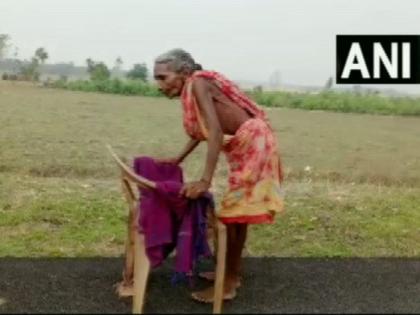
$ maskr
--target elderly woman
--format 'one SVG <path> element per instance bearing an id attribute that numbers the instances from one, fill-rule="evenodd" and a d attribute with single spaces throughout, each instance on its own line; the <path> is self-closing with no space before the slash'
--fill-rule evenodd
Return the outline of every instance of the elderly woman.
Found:
<path id="1" fill-rule="evenodd" d="M 185 184 L 181 192 L 188 198 L 195 199 L 210 188 L 220 153 L 224 151 L 229 165 L 228 188 L 221 202 L 221 208 L 217 211 L 219 219 L 227 226 L 228 244 L 224 300 L 233 299 L 240 284 L 240 271 L 241 255 L 246 239 L 248 224 L 272 223 L 275 215 L 283 210 L 283 196 L 281 187 L 282 171 L 275 136 L 264 111 L 234 84 L 218 72 L 202 70 L 189 53 L 181 49 L 174 49 L 160 56 L 155 60 L 154 77 L 161 91 L 169 98 L 181 97 L 183 112 L 183 125 L 190 139 L 182 152 L 175 158 L 167 160 L 177 163 L 182 162 L 197 146 L 202 141 L 207 141 L 207 152 L 203 174 L 199 180 Z M 214 287 L 205 290 L 193 293 L 192 297 L 200 302 L 213 303 Z"/>

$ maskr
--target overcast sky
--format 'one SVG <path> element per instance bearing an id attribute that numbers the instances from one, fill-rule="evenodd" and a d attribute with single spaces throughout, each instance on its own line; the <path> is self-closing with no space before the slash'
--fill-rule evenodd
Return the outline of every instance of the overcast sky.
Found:
<path id="1" fill-rule="evenodd" d="M 180 47 L 187 50 L 207 69 L 217 70 L 237 80 L 267 81 L 274 70 L 279 69 L 283 83 L 304 85 L 323 85 L 329 76 L 335 74 L 335 34 L 420 34 L 420 0 L 346 0 L 201 0 L 0 0 L 0 33 L 7 33 L 12 37 L 12 41 L 19 49 L 19 58 L 29 58 L 39 46 L 45 47 L 50 55 L 50 62 L 73 62 L 83 66 L 87 57 L 104 61 L 111 67 L 118 55 L 124 60 L 124 68 L 129 68 L 133 63 L 146 62 L 150 67 L 157 55 L 171 48 Z M 420 85 L 392 86 L 400 90 L 420 93 Z"/>

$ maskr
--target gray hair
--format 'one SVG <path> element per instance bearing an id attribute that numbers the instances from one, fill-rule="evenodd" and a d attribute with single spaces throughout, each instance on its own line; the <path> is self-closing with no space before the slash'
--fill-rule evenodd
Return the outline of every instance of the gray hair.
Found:
<path id="1" fill-rule="evenodd" d="M 185 70 L 189 72 L 192 72 L 196 70 L 202 70 L 201 65 L 196 63 L 190 53 L 189 53 L 182 49 L 174 49 L 162 54 L 155 59 L 155 63 L 160 64 L 169 64 L 175 72 L 179 73 Z"/>

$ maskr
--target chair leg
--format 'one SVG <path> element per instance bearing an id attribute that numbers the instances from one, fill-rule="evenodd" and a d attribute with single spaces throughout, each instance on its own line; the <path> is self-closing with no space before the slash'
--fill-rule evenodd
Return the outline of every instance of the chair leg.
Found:
<path id="1" fill-rule="evenodd" d="M 213 212 L 211 215 L 211 226 L 213 235 L 213 252 L 217 260 L 218 238 L 219 236 L 217 232 L 217 224 L 219 221 L 217 218 L 215 213 Z"/>
<path id="2" fill-rule="evenodd" d="M 135 314 L 141 314 L 143 311 L 144 302 L 148 278 L 150 270 L 150 263 L 148 258 L 146 254 L 144 235 L 140 233 L 135 233 L 135 240 L 134 275 L 134 284 L 133 307 L 132 312 Z"/>
<path id="3" fill-rule="evenodd" d="M 217 222 L 217 248 L 216 269 L 215 290 L 214 295 L 213 314 L 219 314 L 222 312 L 223 300 L 224 287 L 225 277 L 226 263 L 227 241 L 227 237 L 226 226 L 220 222 Z"/>
<path id="4" fill-rule="evenodd" d="M 136 225 L 136 219 L 138 215 L 138 210 L 136 204 L 135 197 L 131 187 L 127 180 L 122 177 L 122 189 L 125 197 L 129 206 L 129 210 L 127 222 L 127 235 L 125 247 L 125 263 L 123 273 L 123 284 L 128 285 L 133 282 L 134 264 L 134 251 L 135 235 L 137 232 Z"/>
<path id="5" fill-rule="evenodd" d="M 135 214 L 130 210 L 127 222 L 127 234 L 125 254 L 125 265 L 123 275 L 125 283 L 129 283 L 133 281 L 134 266 L 135 244 L 135 234 L 137 233 L 135 221 Z"/>

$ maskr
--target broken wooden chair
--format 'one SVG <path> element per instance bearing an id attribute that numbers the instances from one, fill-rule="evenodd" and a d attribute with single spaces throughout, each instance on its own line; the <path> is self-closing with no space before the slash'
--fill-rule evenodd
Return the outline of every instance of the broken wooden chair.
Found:
<path id="1" fill-rule="evenodd" d="M 142 313 L 143 309 L 148 278 L 150 271 L 150 263 L 146 254 L 145 241 L 144 235 L 138 232 L 137 224 L 139 216 L 139 211 L 138 202 L 141 202 L 141 196 L 136 196 L 135 192 L 135 188 L 152 189 L 156 189 L 156 183 L 134 173 L 133 169 L 123 162 L 117 155 L 109 145 L 107 147 L 111 155 L 117 164 L 121 172 L 121 182 L 124 195 L 129 207 L 127 226 L 127 235 L 125 253 L 125 264 L 123 274 L 123 281 L 117 286 L 117 290 L 120 296 L 132 296 L 133 301 L 132 306 L 132 312 L 138 314 Z M 215 290 L 213 309 L 213 313 L 218 314 L 222 312 L 226 257 L 227 238 L 225 225 L 219 221 L 215 215 L 212 215 L 213 222 L 209 222 L 209 226 L 213 227 L 213 235 L 215 242 L 214 251 L 217 252 L 216 257 Z M 127 287 L 132 287 L 132 292 L 124 292 Z"/>

